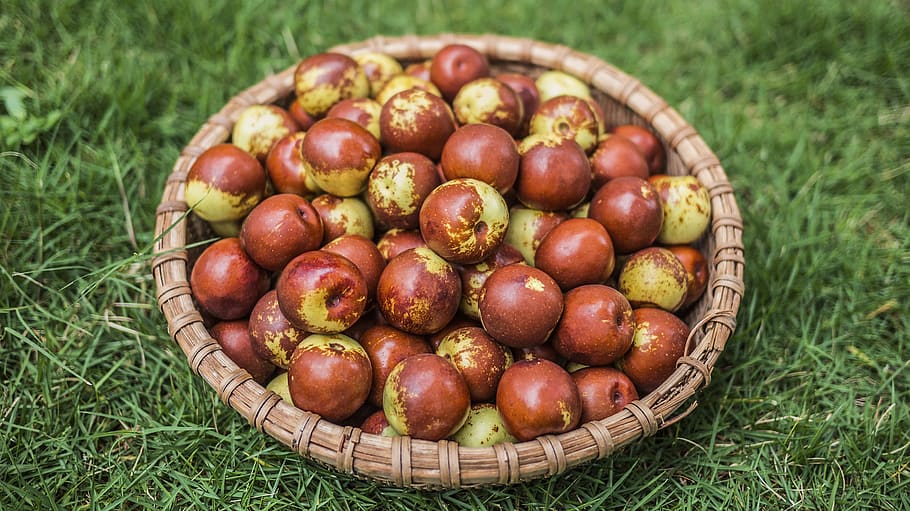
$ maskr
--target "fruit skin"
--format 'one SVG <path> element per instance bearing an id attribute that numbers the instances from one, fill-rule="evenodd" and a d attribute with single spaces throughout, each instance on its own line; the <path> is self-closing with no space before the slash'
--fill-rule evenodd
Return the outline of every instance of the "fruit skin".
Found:
<path id="1" fill-rule="evenodd" d="M 472 178 L 458 178 L 444 183 L 433 190 L 422 204 L 419 214 L 420 231 L 429 248 L 448 261 L 459 264 L 473 264 L 489 257 L 502 242 L 509 224 L 509 210 L 506 201 L 491 185 Z"/>
<path id="2" fill-rule="evenodd" d="M 289 134 L 299 131 L 299 126 L 287 110 L 273 104 L 261 105 L 249 105 L 242 110 L 233 127 L 231 139 L 232 143 L 263 162 L 271 149 L 277 141 Z"/>
<path id="3" fill-rule="evenodd" d="M 195 161 L 188 172 L 185 185 L 185 201 L 200 218 L 209 222 L 228 222 L 242 219 L 264 196 L 266 185 L 266 175 L 260 162 L 249 153 L 232 144 L 226 143 L 213 146 L 205 150 Z"/>
<path id="4" fill-rule="evenodd" d="M 452 102 L 453 113 L 460 124 L 484 123 L 497 126 L 513 136 L 517 134 L 522 126 L 522 122 L 524 114 L 524 105 L 514 90 L 506 84 L 494 78 L 484 77 L 466 83 L 459 91 Z"/>
<path id="5" fill-rule="evenodd" d="M 598 117 L 591 105 L 585 98 L 569 95 L 562 95 L 543 100 L 531 118 L 529 129 L 530 133 L 559 137 L 574 140 L 586 154 L 592 152 L 596 146 L 600 135 L 600 125 Z"/>
<path id="6" fill-rule="evenodd" d="M 336 117 L 327 117 L 316 122 L 308 131 L 301 145 L 301 158 L 308 174 L 321 189 L 334 195 L 348 197 L 359 194 L 364 188 L 371 170 L 381 156 L 382 149 L 377 139 L 364 127 L 348 119 Z"/>
<path id="7" fill-rule="evenodd" d="M 360 339 L 361 344 L 368 355 L 373 371 L 371 388 L 367 402 L 378 407 L 382 407 L 382 396 L 386 381 L 393 368 L 401 361 L 410 356 L 422 353 L 432 353 L 431 346 L 424 337 L 408 333 L 389 325 L 374 325 L 363 332 Z"/>
<path id="8" fill-rule="evenodd" d="M 449 332 L 441 341 L 436 350 L 436 354 L 449 360 L 463 376 L 468 386 L 472 402 L 486 402 L 494 399 L 498 383 L 503 373 L 514 361 L 510 350 L 496 341 L 480 327 L 462 327 Z"/>
<path id="9" fill-rule="evenodd" d="M 471 405 L 468 387 L 463 377 L 449 361 L 435 354 L 418 354 L 407 358 L 396 365 L 389 375 L 383 394 L 383 409 L 390 424 L 400 434 L 423 440 L 438 441 L 455 433 L 466 421 Z"/>
<path id="10" fill-rule="evenodd" d="M 607 229 L 617 254 L 628 254 L 652 245 L 660 232 L 663 219 L 663 213 L 659 196 L 653 186 L 645 180 L 635 177 L 619 177 L 610 180 L 597 190 L 592 198 L 588 213 L 589 217 L 599 222 Z"/>
<path id="11" fill-rule="evenodd" d="M 505 129 L 489 124 L 467 124 L 457 129 L 446 142 L 441 155 L 440 166 L 446 180 L 461 178 L 472 178 L 485 182 L 504 194 L 511 189 L 517 178 L 521 159 L 517 145 L 512 137 Z"/>
<path id="12" fill-rule="evenodd" d="M 323 192 L 308 173 L 300 155 L 300 148 L 306 135 L 306 131 L 299 131 L 288 135 L 277 141 L 269 153 L 265 161 L 266 170 L 273 187 L 277 193 L 291 193 L 307 197 Z"/>
<path id="13" fill-rule="evenodd" d="M 355 122 L 364 128 L 378 140 L 380 136 L 379 129 L 379 117 L 381 110 L 381 105 L 376 101 L 370 98 L 349 98 L 336 103 L 326 114 L 326 118 L 343 118 Z"/>
<path id="14" fill-rule="evenodd" d="M 586 367 L 571 373 L 578 389 L 582 404 L 582 415 L 580 423 L 585 423 L 596 420 L 600 420 L 619 412 L 628 404 L 639 399 L 639 395 L 632 381 L 621 371 L 612 367 Z"/>
<path id="15" fill-rule="evenodd" d="M 374 434 L 376 435 L 388 437 L 400 436 L 391 426 L 388 421 L 383 410 L 381 408 L 370 415 L 361 423 L 360 427 L 364 433 Z"/>
<path id="16" fill-rule="evenodd" d="M 479 301 L 483 286 L 490 274 L 500 267 L 525 261 L 519 251 L 507 243 L 502 243 L 489 257 L 477 263 L 461 265 L 457 267 L 462 284 L 462 297 L 459 307 L 459 311 L 469 318 L 476 320 L 480 320 Z"/>
<path id="17" fill-rule="evenodd" d="M 549 275 L 538 269 L 522 264 L 512 264 L 497 269 L 489 276 L 484 284 L 479 301 L 480 318 L 484 328 L 498 341 L 507 346 L 517 348 L 533 346 L 544 343 L 556 326 L 563 311 L 563 296 L 558 285 Z"/>
<path id="18" fill-rule="evenodd" d="M 540 94 L 541 101 L 545 101 L 556 96 L 565 95 L 575 96 L 581 98 L 591 98 L 590 87 L 578 78 L 565 72 L 557 70 L 547 70 L 540 74 L 534 82 Z"/>
<path id="19" fill-rule="evenodd" d="M 427 247 L 426 243 L 417 229 L 391 229 L 382 234 L 376 245 L 387 262 L 399 254 L 411 248 L 423 247 Z"/>
<path id="20" fill-rule="evenodd" d="M 660 196 L 663 215 L 663 222 L 656 241 L 662 244 L 688 244 L 696 242 L 706 231 L 711 221 L 711 201 L 708 189 L 693 176 L 673 176 L 661 174 L 651 176 L 648 180 Z"/>
<path id="21" fill-rule="evenodd" d="M 323 250 L 315 250 L 298 255 L 281 272 L 275 287 L 280 309 L 292 324 L 300 329 L 315 333 L 339 333 L 351 327 L 363 314 L 366 306 L 368 290 L 365 278 L 357 267 L 345 257 Z"/>
<path id="22" fill-rule="evenodd" d="M 201 308 L 216 318 L 224 320 L 239 319 L 248 316 L 260 297 L 269 290 L 269 273 L 256 264 L 244 251 L 238 238 L 224 238 L 215 242 L 203 251 L 193 265 L 190 277 L 190 283 L 193 295 Z"/>
<path id="23" fill-rule="evenodd" d="M 277 194 L 269 197 L 258 204 L 243 221 L 240 233 L 241 244 L 246 252 L 257 264 L 270 271 L 279 271 L 292 259 L 301 253 L 319 248 L 324 235 L 322 222 L 316 209 L 303 197 L 293 194 Z"/>
<path id="24" fill-rule="evenodd" d="M 611 287 L 598 284 L 579 286 L 567 292 L 564 298 L 565 305 L 563 315 L 551 338 L 551 342 L 555 350 L 569 361 L 591 366 L 611 364 L 624 355 L 631 346 L 634 329 L 632 306 L 620 292 Z"/>
<path id="25" fill-rule="evenodd" d="M 386 261 L 376 246 L 371 240 L 356 234 L 347 234 L 336 238 L 323 246 L 322 250 L 334 253 L 344 257 L 351 261 L 360 271 L 363 276 L 367 286 L 367 295 L 368 305 L 373 302 L 379 278 L 386 265 Z"/>
<path id="26" fill-rule="evenodd" d="M 624 176 L 632 176 L 647 180 L 650 174 L 648 163 L 636 144 L 623 137 L 609 134 L 601 138 L 590 158 L 593 177 L 592 185 L 595 190 L 611 179 Z"/>
<path id="27" fill-rule="evenodd" d="M 322 194 L 312 199 L 311 204 L 318 212 L 323 224 L 323 245 L 339 237 L 348 234 L 357 234 L 372 240 L 374 233 L 374 220 L 369 207 L 364 200 L 358 197 L 341 197 L 330 194 Z"/>
<path id="28" fill-rule="evenodd" d="M 389 261 L 380 277 L 377 289 L 377 304 L 383 315 L 390 324 L 404 331 L 421 335 L 431 334 L 440 330 L 454 317 L 457 312 L 461 297 L 461 284 L 459 276 L 452 265 L 428 248 L 420 247 L 403 252 Z"/>
<path id="29" fill-rule="evenodd" d="M 669 250 L 679 259 L 686 271 L 688 286 L 685 300 L 680 309 L 683 309 L 695 303 L 706 291 L 709 278 L 709 270 L 707 261 L 701 251 L 690 245 L 672 245 L 665 247 Z"/>
<path id="30" fill-rule="evenodd" d="M 448 44 L 439 50 L 432 58 L 430 64 L 430 80 L 438 87 L 446 101 L 453 101 L 460 89 L 466 84 L 476 79 L 489 76 L 490 72 L 489 63 L 485 55 L 474 48 L 464 44 Z"/>
<path id="31" fill-rule="evenodd" d="M 435 161 L 439 159 L 444 145 L 449 137 L 456 130 L 456 122 L 453 112 L 445 100 L 431 93 L 418 89 L 407 89 L 394 95 L 384 103 L 380 116 L 380 139 L 387 152 L 418 152 Z"/>
<path id="32" fill-rule="evenodd" d="M 257 383 L 265 384 L 276 370 L 276 366 L 270 362 L 258 356 L 254 349 L 248 326 L 247 320 L 223 321 L 215 324 L 209 330 L 212 337 L 218 342 L 225 354 L 241 368 L 247 371 Z"/>
<path id="33" fill-rule="evenodd" d="M 294 78 L 296 100 L 307 114 L 316 117 L 321 117 L 335 104 L 343 99 L 369 96 L 370 84 L 366 75 L 357 62 L 349 56 L 331 52 L 323 52 L 308 57 L 302 60 L 295 69 Z"/>
<path id="34" fill-rule="evenodd" d="M 386 83 L 376 95 L 376 100 L 380 105 L 384 105 L 391 97 L 400 92 L 413 88 L 420 89 L 435 96 L 442 97 L 442 94 L 436 86 L 426 78 L 404 74 L 394 76 Z"/>
<path id="35" fill-rule="evenodd" d="M 617 368 L 624 372 L 634 383 L 639 393 L 645 394 L 654 390 L 661 384 L 675 371 L 677 359 L 686 354 L 686 343 L 690 328 L 680 319 L 672 313 L 657 308 L 638 308 L 633 311 L 635 326 L 632 348 L 617 362 Z"/>
<path id="36" fill-rule="evenodd" d="M 370 93 L 373 98 L 391 78 L 404 72 L 401 63 L 393 57 L 384 53 L 378 52 L 363 52 L 352 57 L 358 64 L 366 75 L 370 85 Z"/>
<path id="37" fill-rule="evenodd" d="M 577 427 L 581 418 L 582 409 L 581 402 L 577 387 L 571 375 L 560 366 L 548 360 L 539 359 L 516 361 L 502 376 L 497 390 L 496 405 L 509 432 L 520 441 L 526 441 L 545 434 L 557 434 L 569 431 Z"/>
<path id="38" fill-rule="evenodd" d="M 518 175 L 514 185 L 517 197 L 521 203 L 530 208 L 553 211 L 567 210 L 581 203 L 587 195 L 591 185 L 591 173 L 590 162 L 581 147 L 573 139 L 555 137 L 544 135 L 531 135 L 523 140 L 519 147 L 521 157 Z"/>
<path id="39" fill-rule="evenodd" d="M 366 200 L 378 225 L 384 229 L 415 229 L 419 227 L 419 210 L 426 198 L 441 182 L 436 166 L 433 161 L 421 154 L 413 152 L 404 152 L 387 155 L 378 162 L 371 171 L 367 185 Z"/>
<path id="40" fill-rule="evenodd" d="M 522 255 L 527 264 L 534 266 L 536 251 L 542 241 L 551 230 L 570 217 L 564 211 L 546 211 L 517 205 L 510 208 L 510 222 L 505 237 L 504 242 L 516 248 Z"/>
<path id="41" fill-rule="evenodd" d="M 535 266 L 547 273 L 557 282 L 564 291 L 586 284 L 597 284 L 607 281 L 613 272 L 615 264 L 615 256 L 612 242 L 605 228 L 598 222 L 589 218 L 570 218 L 553 228 L 541 242 L 535 253 Z"/>
<path id="42" fill-rule="evenodd" d="M 250 314 L 249 323 L 249 332 L 252 339 L 253 348 L 259 357 L 264 359 L 283 369 L 287 369 L 291 355 L 301 341 L 308 335 L 305 331 L 293 326 L 280 310 L 275 289 L 271 290 L 260 298 Z"/>
<path id="43" fill-rule="evenodd" d="M 266 389 L 276 393 L 286 402 L 291 405 L 293 404 L 288 384 L 288 375 L 286 371 L 281 371 L 271 379 L 266 386 Z"/>
<path id="44" fill-rule="evenodd" d="M 688 281 L 685 268 L 672 252 L 662 247 L 650 247 L 633 253 L 624 264 L 617 279 L 618 289 L 629 301 L 634 308 L 647 306 L 656 307 L 672 312 L 678 310 L 685 301 L 688 288 Z"/>
<path id="45" fill-rule="evenodd" d="M 660 141 L 655 134 L 643 127 L 635 125 L 621 125 L 615 127 L 612 132 L 629 140 L 635 144 L 644 156 L 648 164 L 650 174 L 656 174 L 664 172 L 666 167 L 666 152 Z"/>
<path id="46" fill-rule="evenodd" d="M 342 334 L 313 334 L 303 340 L 293 354 L 288 369 L 290 393 L 294 404 L 301 409 L 313 412 L 332 422 L 339 423 L 356 413 L 366 401 L 372 380 L 372 370 L 366 353 L 360 344 L 351 338 Z"/>
<path id="47" fill-rule="evenodd" d="M 521 137 L 526 136 L 529 126 L 530 119 L 540 104 L 540 93 L 536 85 L 534 80 L 526 75 L 518 73 L 503 73 L 496 76 L 498 80 L 504 83 L 514 90 L 523 104 L 523 116 L 519 130 L 513 135 Z"/>
<path id="48" fill-rule="evenodd" d="M 476 403 L 472 405 L 467 419 L 462 427 L 451 436 L 452 440 L 465 447 L 488 447 L 505 442 L 515 442 L 516 438 L 509 433 L 495 404 L 491 403 Z"/>

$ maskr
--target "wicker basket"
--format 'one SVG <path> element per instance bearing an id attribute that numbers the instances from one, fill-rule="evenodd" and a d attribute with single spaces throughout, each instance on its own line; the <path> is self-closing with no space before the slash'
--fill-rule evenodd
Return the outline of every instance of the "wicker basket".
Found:
<path id="1" fill-rule="evenodd" d="M 402 437 L 392 438 L 363 433 L 359 428 L 340 426 L 284 403 L 279 396 L 258 384 L 224 354 L 207 331 L 192 298 L 188 280 L 188 264 L 192 255 L 191 244 L 202 240 L 201 221 L 189 214 L 182 194 L 187 173 L 197 156 L 211 146 L 228 140 L 239 113 L 248 105 L 281 102 L 293 95 L 293 66 L 239 93 L 206 122 L 181 153 L 167 181 L 157 212 L 155 258 L 152 265 L 160 308 L 167 319 L 169 334 L 186 354 L 190 368 L 217 391 L 222 401 L 236 410 L 253 425 L 305 457 L 356 476 L 408 487 L 467 487 L 514 483 L 557 474 L 579 464 L 610 455 L 614 450 L 648 436 L 686 416 L 695 406 L 694 393 L 709 383 L 713 367 L 735 329 L 737 312 L 743 293 L 744 258 L 741 219 L 732 188 L 719 161 L 697 132 L 669 105 L 640 82 L 598 58 L 565 47 L 526 39 L 487 35 L 448 34 L 436 36 L 375 37 L 367 41 L 335 47 L 330 50 L 350 54 L 366 51 L 382 51 L 406 63 L 427 59 L 446 44 L 458 42 L 473 46 L 488 56 L 493 70 L 520 72 L 534 76 L 546 69 L 564 70 L 591 84 L 592 92 L 606 112 L 608 128 L 620 124 L 636 124 L 649 127 L 660 137 L 667 151 L 667 173 L 693 175 L 710 190 L 713 213 L 711 228 L 699 245 L 709 262 L 710 276 L 708 290 L 684 318 L 693 330 L 689 340 L 695 346 L 690 355 L 680 359 L 675 372 L 656 390 L 627 406 L 622 412 L 560 435 L 547 435 L 527 442 L 502 444 L 487 448 L 467 448 L 450 441 L 431 442 Z"/>

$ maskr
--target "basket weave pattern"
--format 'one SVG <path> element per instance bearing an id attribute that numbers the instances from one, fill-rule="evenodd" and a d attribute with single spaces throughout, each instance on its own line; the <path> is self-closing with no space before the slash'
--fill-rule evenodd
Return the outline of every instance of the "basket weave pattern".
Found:
<path id="1" fill-rule="evenodd" d="M 236 410 L 254 426 L 302 455 L 346 473 L 407 487 L 465 487 L 512 483 L 558 474 L 578 464 L 604 457 L 685 417 L 697 405 L 692 396 L 711 381 L 712 368 L 736 328 L 736 315 L 743 293 L 744 259 L 741 218 L 730 183 L 717 157 L 697 133 L 675 110 L 642 83 L 600 59 L 565 47 L 527 39 L 488 35 L 447 34 L 436 36 L 378 37 L 328 50 L 349 54 L 379 50 L 407 63 L 428 59 L 448 43 L 470 44 L 489 57 L 493 72 L 514 71 L 534 76 L 547 69 L 565 70 L 590 84 L 594 98 L 604 107 L 608 128 L 620 124 L 637 124 L 651 128 L 665 144 L 668 174 L 695 176 L 711 192 L 712 227 L 699 245 L 709 262 L 710 276 L 708 290 L 684 318 L 691 328 L 691 353 L 678 361 L 677 370 L 659 388 L 627 406 L 622 412 L 560 435 L 546 435 L 527 442 L 502 444 L 487 448 L 467 448 L 450 441 L 431 442 L 402 437 L 391 438 L 362 433 L 359 428 L 339 426 L 284 402 L 279 396 L 253 381 L 250 375 L 230 360 L 205 328 L 201 314 L 192 300 L 187 268 L 193 253 L 192 244 L 203 240 L 204 224 L 189 212 L 182 193 L 188 170 L 203 150 L 229 139 L 234 122 L 246 106 L 279 102 L 293 94 L 294 66 L 271 76 L 233 97 L 220 111 L 210 117 L 182 151 L 167 180 L 156 214 L 156 244 L 152 270 L 157 286 L 157 301 L 167 320 L 169 334 L 186 354 L 190 368 L 216 390 L 222 401 Z"/>

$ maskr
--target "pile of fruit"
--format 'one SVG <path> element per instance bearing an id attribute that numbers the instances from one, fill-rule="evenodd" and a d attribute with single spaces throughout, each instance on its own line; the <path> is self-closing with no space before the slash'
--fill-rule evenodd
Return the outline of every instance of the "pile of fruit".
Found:
<path id="1" fill-rule="evenodd" d="M 678 316 L 701 297 L 707 284 L 707 262 L 696 246 L 712 217 L 709 193 L 694 177 L 666 175 L 666 149 L 651 131 L 635 125 L 610 126 L 586 83 L 562 71 L 548 70 L 533 76 L 493 72 L 487 58 L 471 46 L 450 43 L 426 61 L 406 65 L 383 53 L 367 52 L 351 56 L 328 52 L 307 57 L 296 66 L 294 92 L 285 103 L 246 106 L 234 125 L 230 141 L 213 146 L 198 156 L 186 178 L 185 201 L 220 236 L 191 264 L 191 291 L 212 335 L 232 360 L 293 405 L 336 423 L 360 427 L 366 432 L 431 440 L 452 439 L 466 446 L 483 446 L 569 431 L 585 422 L 605 418 L 664 383 L 686 351 L 689 328 Z"/>

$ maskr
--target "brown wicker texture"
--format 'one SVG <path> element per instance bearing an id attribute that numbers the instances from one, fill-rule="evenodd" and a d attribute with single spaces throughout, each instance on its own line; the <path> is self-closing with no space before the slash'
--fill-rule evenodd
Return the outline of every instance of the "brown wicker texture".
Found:
<path id="1" fill-rule="evenodd" d="M 450 441 L 430 442 L 403 437 L 391 438 L 362 433 L 359 428 L 343 427 L 291 406 L 256 382 L 225 355 L 207 331 L 192 298 L 188 280 L 191 245 L 204 239 L 202 222 L 188 212 L 183 193 L 186 174 L 197 156 L 210 146 L 228 140 L 235 120 L 246 106 L 286 101 L 292 94 L 294 65 L 239 93 L 206 122 L 181 153 L 167 181 L 157 212 L 155 258 L 151 267 L 157 284 L 159 305 L 167 320 L 169 333 L 186 355 L 191 369 L 217 391 L 221 399 L 256 427 L 307 458 L 356 476 L 408 487 L 467 487 L 514 483 L 557 474 L 579 464 L 608 456 L 617 449 L 648 436 L 688 415 L 697 404 L 692 396 L 710 381 L 713 366 L 736 328 L 736 316 L 744 290 L 744 257 L 741 219 L 732 188 L 717 157 L 698 134 L 673 108 L 639 81 L 598 58 L 561 46 L 528 39 L 488 35 L 445 34 L 436 36 L 375 37 L 362 42 L 335 47 L 330 50 L 351 54 L 367 51 L 382 51 L 406 63 L 428 59 L 446 44 L 458 42 L 473 46 L 488 56 L 494 71 L 519 71 L 533 76 L 547 69 L 563 70 L 588 82 L 607 115 L 608 127 L 630 123 L 649 127 L 659 135 L 668 153 L 668 174 L 692 174 L 709 189 L 713 210 L 711 229 L 699 245 L 709 261 L 710 278 L 707 292 L 685 317 L 692 330 L 689 341 L 695 345 L 690 355 L 679 359 L 677 370 L 657 389 L 609 418 L 585 424 L 565 434 L 544 436 L 530 441 L 484 448 L 467 448 Z"/>

